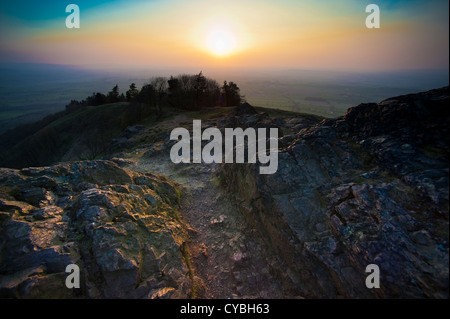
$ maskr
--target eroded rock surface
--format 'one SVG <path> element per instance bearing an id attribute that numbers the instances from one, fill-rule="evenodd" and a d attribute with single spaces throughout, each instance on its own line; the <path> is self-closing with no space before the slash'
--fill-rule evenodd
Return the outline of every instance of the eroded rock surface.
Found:
<path id="1" fill-rule="evenodd" d="M 390 99 L 378 104 L 364 104 L 350 109 L 344 117 L 332 120 L 325 120 L 314 126 L 300 128 L 296 135 L 282 137 L 278 172 L 273 175 L 259 175 L 256 165 L 223 165 L 223 175 L 229 190 L 240 204 L 240 210 L 255 227 L 260 230 L 273 250 L 279 254 L 288 266 L 285 273 L 305 297 L 388 298 L 448 298 L 448 213 L 449 179 L 448 158 L 449 96 L 447 88 Z M 366 268 L 370 264 L 378 264 L 381 274 L 381 289 L 368 289 L 365 284 Z"/>
<path id="2" fill-rule="evenodd" d="M 186 229 L 178 215 L 179 190 L 176 185 L 162 177 L 151 174 L 139 174 L 128 171 L 109 161 L 87 161 L 60 164 L 45 168 L 29 168 L 20 170 L 0 169 L 0 238 L 1 242 L 0 293 L 1 297 L 36 298 L 71 298 L 78 297 L 101 298 L 181 298 L 189 296 L 191 283 L 183 249 L 187 236 Z M 65 271 L 68 264 L 76 264 L 80 269 L 81 289 L 68 289 L 64 283 L 68 275 Z"/>

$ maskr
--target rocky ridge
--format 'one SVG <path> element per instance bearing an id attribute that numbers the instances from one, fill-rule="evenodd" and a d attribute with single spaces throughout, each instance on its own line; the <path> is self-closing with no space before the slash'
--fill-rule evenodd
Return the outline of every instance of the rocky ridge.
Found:
<path id="1" fill-rule="evenodd" d="M 279 253 L 288 266 L 286 273 L 303 296 L 315 298 L 426 298 L 448 298 L 448 210 L 449 182 L 448 158 L 449 92 L 447 88 L 390 99 L 377 104 L 363 104 L 350 109 L 344 117 L 332 120 L 325 120 L 315 126 L 302 128 L 294 135 L 282 137 L 278 174 L 264 176 L 258 174 L 255 165 L 223 166 L 223 175 L 229 190 L 240 204 L 240 210 L 261 232 L 270 247 Z M 369 289 L 365 286 L 366 268 L 370 264 L 378 264 L 381 274 L 381 289 Z"/>
<path id="2" fill-rule="evenodd" d="M 279 171 L 273 175 L 260 175 L 258 165 L 250 164 L 172 164 L 169 159 L 169 151 L 174 142 L 169 139 L 171 129 L 181 126 L 192 129 L 192 119 L 183 114 L 151 127 L 140 126 L 127 128 L 111 145 L 111 155 L 102 160 L 56 164 L 46 168 L 0 169 L 0 293 L 2 297 L 160 298 L 213 297 L 226 298 L 448 298 L 448 158 L 449 96 L 447 88 L 389 99 L 380 103 L 363 104 L 349 109 L 345 116 L 335 119 L 322 119 L 306 115 L 270 115 L 245 104 L 231 111 L 208 115 L 202 121 L 202 127 L 279 128 Z M 65 265 L 76 262 L 83 269 L 82 290 L 68 290 L 64 285 Z M 368 289 L 365 285 L 368 264 L 378 264 L 381 274 L 381 289 Z"/>

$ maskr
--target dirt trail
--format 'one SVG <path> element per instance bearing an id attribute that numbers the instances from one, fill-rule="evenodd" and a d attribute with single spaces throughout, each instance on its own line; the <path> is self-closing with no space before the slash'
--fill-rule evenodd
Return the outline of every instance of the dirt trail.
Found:
<path id="1" fill-rule="evenodd" d="M 184 164 L 174 165 L 166 156 L 148 157 L 143 156 L 137 159 L 136 165 L 133 169 L 142 172 L 153 172 L 164 175 L 168 178 L 184 186 L 185 192 L 181 202 L 180 211 L 182 218 L 193 230 L 189 246 L 195 275 L 201 278 L 206 290 L 197 297 L 207 298 L 279 298 L 286 297 L 287 292 L 282 290 L 282 285 L 274 274 L 274 269 L 281 268 L 276 258 L 270 254 L 259 233 L 248 224 L 244 217 L 219 185 L 214 173 L 217 167 L 213 165 L 193 164 Z"/>

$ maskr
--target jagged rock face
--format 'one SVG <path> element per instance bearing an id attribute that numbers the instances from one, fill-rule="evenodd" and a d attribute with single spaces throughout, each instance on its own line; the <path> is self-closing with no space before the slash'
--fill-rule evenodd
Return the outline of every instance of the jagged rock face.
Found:
<path id="1" fill-rule="evenodd" d="M 387 134 L 391 136 L 400 138 L 403 140 L 413 140 L 416 145 L 431 144 L 444 148 L 448 146 L 449 138 L 449 122 L 448 87 L 446 88 L 433 90 L 419 94 L 412 94 L 388 99 L 378 104 L 362 104 L 356 107 L 350 108 L 340 123 L 346 123 L 348 132 L 365 138 Z"/>
<path id="2" fill-rule="evenodd" d="M 132 173 L 109 161 L 92 161 L 60 164 L 45 168 L 29 168 L 20 170 L 0 169 L 0 296 L 24 298 L 158 298 L 165 297 L 180 298 L 189 296 L 191 286 L 183 248 L 187 237 L 186 228 L 178 218 L 177 207 L 179 191 L 175 185 L 156 175 Z M 68 264 L 76 264 L 80 269 L 80 289 L 68 289 L 64 283 L 68 274 L 65 270 Z"/>
<path id="3" fill-rule="evenodd" d="M 449 188 L 448 151 L 449 97 L 448 88 L 391 99 L 378 104 L 368 104 L 349 109 L 344 117 L 323 122 L 313 127 L 301 128 L 295 136 L 281 137 L 278 172 L 273 175 L 259 175 L 256 165 L 223 165 L 223 176 L 230 192 L 234 194 L 248 220 L 262 232 L 274 251 L 280 255 L 288 266 L 285 273 L 304 297 L 387 298 L 448 298 L 449 285 L 448 230 L 448 204 Z M 381 289 L 368 289 L 364 283 L 368 275 L 365 271 L 368 264 L 377 264 L 380 269 Z"/>

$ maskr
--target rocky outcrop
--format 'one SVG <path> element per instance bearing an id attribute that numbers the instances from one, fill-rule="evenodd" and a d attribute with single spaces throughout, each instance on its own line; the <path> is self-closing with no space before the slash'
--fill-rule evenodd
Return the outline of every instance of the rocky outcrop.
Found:
<path id="1" fill-rule="evenodd" d="M 205 110 L 202 127 L 233 128 L 279 128 L 278 172 L 272 175 L 260 175 L 258 164 L 172 164 L 168 153 L 176 141 L 170 140 L 170 130 L 176 127 L 192 128 L 192 119 L 183 114 L 148 127 L 138 126 L 127 128 L 104 160 L 62 163 L 40 168 L 0 169 L 0 297 L 29 298 L 179 298 L 206 296 L 340 298 L 448 298 L 449 140 L 449 88 L 392 98 L 377 104 L 364 104 L 351 108 L 345 116 L 333 120 L 268 109 L 266 114 L 246 103 L 236 108 Z M 80 266 L 80 289 L 68 289 L 64 283 L 68 275 L 65 270 L 70 263 Z M 380 270 L 380 289 L 366 288 L 366 266 L 376 264 Z M 179 213 L 181 186 L 149 171 L 156 171 L 182 183 L 187 191 Z M 219 193 L 224 185 L 230 194 Z M 190 229 L 182 220 L 192 223 Z"/>
<path id="2" fill-rule="evenodd" d="M 448 224 L 449 178 L 448 161 L 449 93 L 448 88 L 390 99 L 377 104 L 364 104 L 350 109 L 344 117 L 324 121 L 312 127 L 299 127 L 295 134 L 283 136 L 280 140 L 279 167 L 275 175 L 260 175 L 256 165 L 223 165 L 222 178 L 248 220 L 260 231 L 274 251 L 281 256 L 288 268 L 279 273 L 293 282 L 302 296 L 316 298 L 448 298 L 449 285 L 448 250 Z M 365 284 L 368 264 L 376 264 L 380 270 L 381 289 L 368 289 Z"/>
<path id="3" fill-rule="evenodd" d="M 110 161 L 87 161 L 59 164 L 44 168 L 29 168 L 20 170 L 0 169 L 0 297 L 20 298 L 181 298 L 190 296 L 191 285 L 184 247 L 187 236 L 187 229 L 179 218 L 177 208 L 180 192 L 176 185 L 162 177 L 151 174 L 138 174 L 124 169 Z M 80 289 L 68 289 L 64 283 L 69 273 L 64 272 L 69 264 L 76 264 L 80 270 Z"/>
<path id="4" fill-rule="evenodd" d="M 236 112 L 235 112 L 237 116 L 248 115 L 253 115 L 258 113 L 256 109 L 248 103 L 247 102 L 243 102 L 245 103 L 241 103 L 236 109 Z"/>

